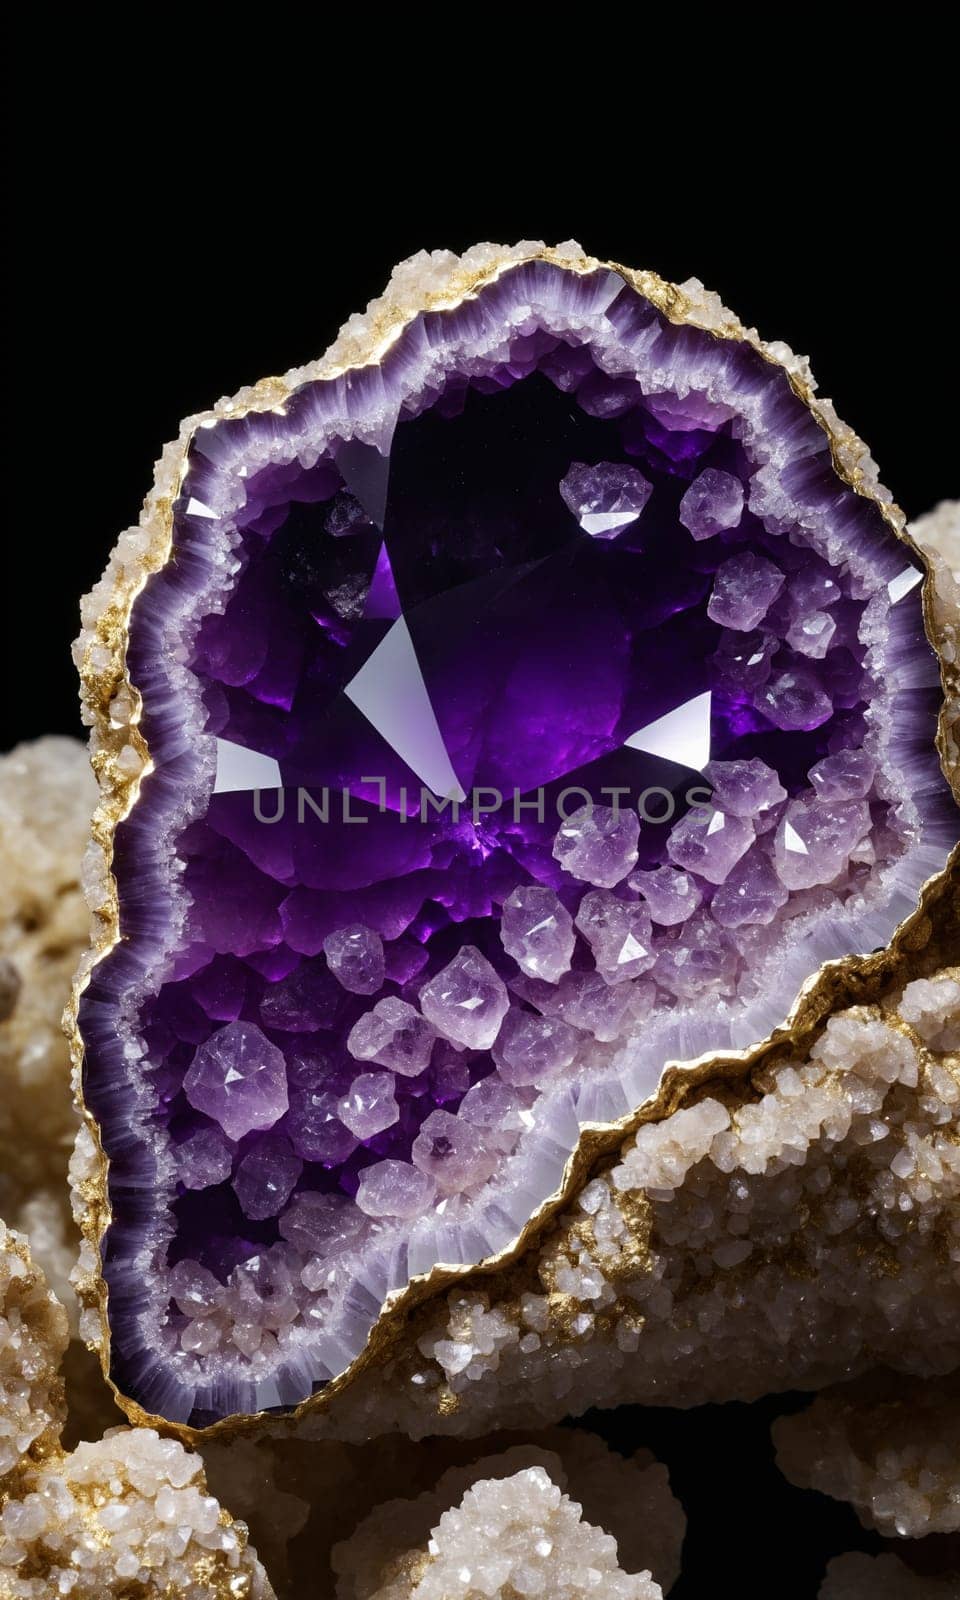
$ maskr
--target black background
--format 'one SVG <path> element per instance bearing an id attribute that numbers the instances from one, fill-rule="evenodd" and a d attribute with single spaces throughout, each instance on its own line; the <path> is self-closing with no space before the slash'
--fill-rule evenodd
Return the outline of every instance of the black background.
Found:
<path id="1" fill-rule="evenodd" d="M 126 37 L 127 21 L 38 14 L 15 76 L 25 98 L 14 132 L 12 356 L 8 372 L 5 643 L 12 648 L 1 745 L 46 732 L 80 732 L 69 645 L 78 628 L 77 597 L 97 579 L 118 531 L 135 521 L 155 457 L 182 417 L 256 379 L 321 354 L 344 318 L 381 290 L 393 263 L 421 247 L 462 249 L 478 239 L 578 238 L 589 252 L 681 280 L 696 274 L 748 324 L 810 356 L 822 390 L 869 443 L 887 483 L 911 517 L 958 490 L 957 406 L 946 403 L 947 377 L 958 356 L 953 135 L 947 113 L 949 48 L 922 7 L 898 37 L 881 38 L 867 10 L 828 19 L 809 7 L 793 14 L 789 31 L 743 56 L 748 20 L 728 17 L 713 35 L 677 15 L 662 26 L 607 11 L 562 24 L 559 11 L 540 43 L 508 13 L 479 18 L 484 60 L 466 80 L 459 37 L 422 12 L 389 39 L 375 13 L 355 18 L 352 39 L 314 34 L 304 16 L 218 11 L 225 38 L 204 49 L 174 14 L 140 17 L 142 36 Z M 684 1569 L 674 1600 L 717 1593 L 813 1597 L 827 1557 L 849 1548 L 881 1549 L 846 1507 L 788 1486 L 773 1467 L 769 1420 L 804 1402 L 797 1396 L 682 1413 L 631 1408 L 589 1419 L 621 1450 L 648 1444 L 667 1463 L 690 1520 Z"/>

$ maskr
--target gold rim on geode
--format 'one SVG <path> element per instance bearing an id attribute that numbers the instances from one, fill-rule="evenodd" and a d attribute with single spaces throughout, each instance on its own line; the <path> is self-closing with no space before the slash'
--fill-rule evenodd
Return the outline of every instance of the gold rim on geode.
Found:
<path id="1" fill-rule="evenodd" d="M 389 1294 L 362 1351 L 343 1372 L 287 1413 L 237 1414 L 198 1429 L 148 1412 L 120 1391 L 110 1375 L 110 1331 L 100 1245 L 111 1220 L 107 1159 L 94 1117 L 84 1104 L 82 1088 L 83 1047 L 77 1026 L 78 1003 L 94 966 L 120 942 L 118 896 L 111 868 L 114 832 L 137 801 L 141 779 L 153 769 L 149 751 L 139 728 L 140 700 L 125 667 L 131 607 L 150 576 L 166 563 L 172 548 L 173 512 L 195 429 L 224 418 L 278 409 L 303 381 L 334 378 L 352 369 L 378 362 L 414 317 L 426 311 L 450 310 L 511 268 L 539 258 L 582 274 L 605 268 L 615 271 L 674 324 L 694 326 L 718 339 L 744 341 L 782 372 L 828 437 L 834 468 L 843 483 L 874 502 L 897 539 L 906 545 L 923 570 L 922 600 L 925 631 L 939 662 L 943 693 L 936 743 L 945 777 L 960 805 L 960 759 L 949 757 L 948 708 L 960 693 L 960 663 L 949 661 L 935 613 L 932 562 L 907 531 L 904 514 L 880 489 L 867 447 L 817 395 L 807 362 L 746 328 L 695 281 L 679 287 L 651 273 L 588 257 L 576 246 L 532 246 L 515 254 L 502 248 L 475 264 L 455 260 L 441 289 L 428 290 L 391 284 L 359 334 L 348 324 L 325 357 L 304 371 L 262 380 L 183 424 L 177 442 L 163 452 L 138 525 L 147 547 L 132 563 L 121 559 L 79 663 L 82 693 L 92 718 L 91 762 L 100 785 L 100 799 L 92 821 L 92 838 L 106 874 L 102 901 L 95 911 L 90 950 L 81 962 L 62 1023 L 70 1045 L 75 1097 L 95 1149 L 95 1171 L 74 1186 L 80 1202 L 80 1230 L 97 1270 L 81 1269 L 76 1286 L 81 1305 L 99 1313 L 100 1338 L 90 1346 L 98 1351 L 104 1378 L 128 1419 L 193 1444 L 251 1432 L 267 1418 L 275 1425 L 293 1426 L 302 1415 L 322 1410 L 393 1344 L 411 1310 L 468 1277 L 490 1275 L 522 1256 L 575 1194 L 598 1159 L 611 1155 L 643 1123 L 666 1118 L 706 1081 L 741 1077 L 776 1050 L 798 1049 L 844 994 L 857 999 L 881 981 L 892 981 L 907 951 L 923 948 L 930 936 L 929 909 L 960 877 L 960 844 L 954 849 L 945 868 L 922 885 L 916 909 L 899 925 L 885 950 L 828 961 L 807 979 L 784 1023 L 751 1049 L 709 1054 L 684 1063 L 666 1062 L 656 1095 L 616 1123 L 583 1125 L 558 1190 L 534 1212 L 511 1247 L 477 1264 L 438 1265 Z M 129 723 L 111 717 L 111 705 L 122 690 L 132 710 Z"/>

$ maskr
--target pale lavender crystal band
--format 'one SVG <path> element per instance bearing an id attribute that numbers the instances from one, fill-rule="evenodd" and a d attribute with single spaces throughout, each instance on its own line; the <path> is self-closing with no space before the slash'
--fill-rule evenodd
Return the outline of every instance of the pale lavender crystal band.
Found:
<path id="1" fill-rule="evenodd" d="M 940 676 L 922 624 L 918 570 L 873 503 L 838 480 L 824 433 L 781 372 L 747 344 L 672 324 L 612 270 L 581 274 L 541 260 L 511 268 L 455 309 L 416 316 L 378 364 L 301 386 L 282 407 L 198 428 L 175 516 L 174 555 L 135 601 L 127 660 L 154 766 L 114 843 L 123 941 L 95 968 L 81 1003 L 85 1095 L 108 1154 L 112 1219 L 104 1243 L 115 1382 L 146 1410 L 193 1424 L 300 1403 L 358 1356 L 389 1294 L 436 1264 L 471 1265 L 507 1248 L 557 1186 L 584 1124 L 615 1122 L 655 1093 L 664 1062 L 753 1045 L 782 1023 L 804 982 L 828 959 L 885 945 L 956 841 L 956 812 L 934 752 Z"/>

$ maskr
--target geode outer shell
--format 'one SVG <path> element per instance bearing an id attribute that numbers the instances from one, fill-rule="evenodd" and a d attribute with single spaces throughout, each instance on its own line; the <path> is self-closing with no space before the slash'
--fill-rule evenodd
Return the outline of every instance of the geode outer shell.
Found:
<path id="1" fill-rule="evenodd" d="M 925 567 L 861 444 L 814 395 L 806 363 L 744 329 L 694 282 L 681 288 L 559 248 L 523 245 L 413 261 L 318 364 L 256 386 L 188 424 L 164 456 L 139 529 L 124 536 L 86 611 L 78 649 L 102 790 L 88 875 L 100 925 L 96 951 L 79 975 L 70 1025 L 88 1129 L 77 1166 L 87 1242 L 81 1293 L 98 1318 L 103 1365 L 130 1415 L 164 1419 L 185 1433 L 329 1398 L 408 1304 L 474 1266 L 516 1253 L 570 1192 L 593 1156 L 707 1076 L 743 1071 L 764 1047 L 822 1014 L 837 978 L 906 933 L 956 841 L 956 811 L 937 759 L 940 671 L 924 632 Z"/>

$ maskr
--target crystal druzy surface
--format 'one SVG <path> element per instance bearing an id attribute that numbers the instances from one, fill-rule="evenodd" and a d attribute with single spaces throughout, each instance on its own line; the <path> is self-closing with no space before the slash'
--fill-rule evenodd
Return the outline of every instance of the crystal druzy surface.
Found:
<path id="1" fill-rule="evenodd" d="M 944 860 L 954 827 L 934 749 L 939 673 L 923 632 L 918 571 L 876 507 L 834 475 L 828 439 L 779 368 L 747 344 L 671 323 L 611 269 L 579 273 L 540 259 L 507 269 L 455 308 L 416 315 L 378 363 L 300 385 L 283 405 L 198 426 L 189 445 L 169 560 L 134 603 L 127 657 L 154 766 L 114 841 L 123 940 L 95 969 L 81 1003 L 86 1095 L 108 1155 L 112 1216 L 104 1246 L 115 1381 L 145 1408 L 190 1423 L 300 1403 L 358 1355 L 388 1295 L 437 1263 L 473 1264 L 507 1247 L 555 1190 L 583 1123 L 615 1121 L 655 1092 L 664 1062 L 755 1043 L 783 1020 L 804 981 L 827 959 L 884 944 Z"/>

